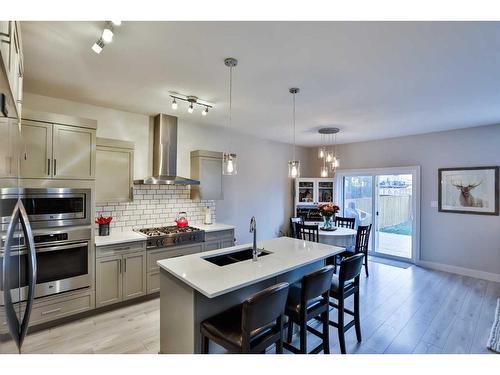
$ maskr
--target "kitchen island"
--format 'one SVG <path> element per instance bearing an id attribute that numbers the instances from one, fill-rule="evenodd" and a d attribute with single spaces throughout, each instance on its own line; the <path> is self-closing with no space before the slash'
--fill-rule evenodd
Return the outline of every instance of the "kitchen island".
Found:
<path id="1" fill-rule="evenodd" d="M 200 353 L 200 323 L 207 318 L 244 301 L 249 296 L 274 284 L 285 281 L 292 283 L 300 280 L 303 275 L 323 266 L 326 258 L 342 252 L 343 248 L 284 237 L 258 242 L 258 248 L 265 253 L 255 263 L 252 259 L 242 260 L 236 259 L 246 252 L 239 252 L 251 248 L 251 244 L 240 245 L 176 258 L 161 260 L 157 262 L 160 268 L 160 353 Z M 226 256 L 237 252 L 238 256 Z"/>

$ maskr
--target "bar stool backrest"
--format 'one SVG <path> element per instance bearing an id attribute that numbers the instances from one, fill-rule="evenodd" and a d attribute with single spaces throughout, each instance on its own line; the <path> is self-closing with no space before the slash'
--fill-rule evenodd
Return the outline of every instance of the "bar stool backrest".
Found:
<path id="1" fill-rule="evenodd" d="M 363 252 L 364 253 L 368 251 L 369 239 L 372 225 L 370 224 L 366 226 L 359 225 L 361 226 L 358 226 L 356 238 L 355 253 Z"/>
<path id="2" fill-rule="evenodd" d="M 319 229 L 318 225 L 311 225 L 296 223 L 295 225 L 297 233 L 297 239 L 299 239 L 314 242 L 319 242 Z"/>
<path id="3" fill-rule="evenodd" d="M 249 334 L 255 330 L 263 327 L 273 322 L 284 313 L 285 306 L 288 294 L 289 284 L 285 282 L 267 288 L 251 296 L 244 301 L 242 311 L 242 330 Z"/>
<path id="4" fill-rule="evenodd" d="M 345 258 L 341 261 L 339 275 L 339 279 L 340 283 L 344 283 L 346 281 L 359 277 L 363 264 L 364 254 L 360 253 L 355 254 L 355 255 Z"/>
<path id="5" fill-rule="evenodd" d="M 334 268 L 331 264 L 320 269 L 306 275 L 302 279 L 302 294 L 301 298 L 303 303 L 315 298 L 319 297 L 329 291 L 331 286 Z"/>
<path id="6" fill-rule="evenodd" d="M 302 217 L 291 217 L 290 220 L 290 224 L 291 234 L 293 238 L 297 238 L 297 233 L 296 224 L 304 224 L 304 221 Z"/>

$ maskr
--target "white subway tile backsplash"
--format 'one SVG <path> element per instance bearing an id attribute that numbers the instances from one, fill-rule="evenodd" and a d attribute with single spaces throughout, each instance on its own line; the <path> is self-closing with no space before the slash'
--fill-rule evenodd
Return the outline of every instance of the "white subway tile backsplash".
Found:
<path id="1" fill-rule="evenodd" d="M 207 206 L 211 207 L 212 217 L 212 221 L 215 221 L 215 210 L 216 206 L 215 201 L 207 200 L 190 200 L 190 186 L 148 185 L 138 185 L 133 188 L 134 196 L 134 201 L 126 203 L 115 203 L 101 204 L 96 207 L 96 215 L 112 216 L 111 228 L 115 231 L 122 231 L 131 230 L 135 227 L 142 227 L 156 225 L 173 225 L 178 212 L 183 211 L 187 213 L 189 224 L 201 224 L 204 220 L 204 213 L 203 208 Z"/>

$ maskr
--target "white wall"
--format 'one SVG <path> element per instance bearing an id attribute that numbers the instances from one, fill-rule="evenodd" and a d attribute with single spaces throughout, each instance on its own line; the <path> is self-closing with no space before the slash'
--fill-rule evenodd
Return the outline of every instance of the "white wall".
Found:
<path id="1" fill-rule="evenodd" d="M 190 151 L 198 149 L 224 151 L 227 147 L 228 137 L 232 136 L 232 148 L 238 155 L 238 176 L 224 176 L 224 200 L 216 202 L 217 221 L 224 223 L 236 225 L 236 236 L 239 243 L 249 242 L 251 237 L 248 231 L 250 217 L 255 215 L 258 223 L 258 239 L 274 238 L 282 230 L 287 230 L 288 220 L 292 213 L 291 181 L 287 178 L 287 162 L 291 156 L 291 145 L 269 141 L 234 132 L 228 133 L 224 128 L 192 124 L 179 118 L 178 129 L 178 176 L 190 177 Z M 135 178 L 141 178 L 150 174 L 152 162 L 150 119 L 147 115 L 132 113 L 50 97 L 25 93 L 24 98 L 24 107 L 32 110 L 52 112 L 94 119 L 98 121 L 97 136 L 131 141 L 135 142 Z M 307 148 L 297 148 L 297 155 L 307 169 L 309 153 Z"/>
<path id="2" fill-rule="evenodd" d="M 431 201 L 438 201 L 438 168 L 455 167 L 500 165 L 500 125 L 494 125 L 450 131 L 367 142 L 340 145 L 338 149 L 342 169 L 351 169 L 421 165 L 421 260 L 481 271 L 500 275 L 500 216 L 492 216 L 448 213 L 438 212 L 437 208 L 431 207 Z M 307 171 L 312 175 L 318 175 L 320 166 L 317 157 L 317 149 L 310 149 L 313 170 Z"/>

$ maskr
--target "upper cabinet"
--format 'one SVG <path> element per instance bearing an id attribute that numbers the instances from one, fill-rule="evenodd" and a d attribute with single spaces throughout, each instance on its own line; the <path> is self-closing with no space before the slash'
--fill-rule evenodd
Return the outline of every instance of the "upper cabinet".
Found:
<path id="1" fill-rule="evenodd" d="M 332 178 L 296 178 L 295 195 L 295 204 L 298 206 L 308 206 L 317 205 L 321 203 L 325 203 L 332 202 L 334 190 L 334 183 Z"/>
<path id="2" fill-rule="evenodd" d="M 202 150 L 191 151 L 191 179 L 199 180 L 201 185 L 191 185 L 191 199 L 202 200 L 223 200 L 222 171 L 222 153 Z"/>
<path id="3" fill-rule="evenodd" d="M 96 203 L 125 202 L 132 201 L 133 197 L 134 153 L 134 143 L 130 142 L 103 138 L 97 138 L 96 161 Z"/>
<path id="4" fill-rule="evenodd" d="M 0 21 L 0 47 L 1 63 L 3 66 L 10 88 L 10 93 L 4 93 L 13 99 L 8 101 L 13 103 L 13 108 L 8 108 L 9 111 L 8 116 L 21 118 L 23 77 L 24 70 L 20 22 L 16 21 Z M 13 111 L 17 112 L 17 117 L 13 112 Z"/>
<path id="5" fill-rule="evenodd" d="M 81 119 L 61 115 L 30 112 L 26 116 L 30 119 L 23 119 L 21 125 L 22 148 L 21 163 L 21 178 L 27 178 L 76 179 L 91 180 L 95 178 L 96 132 L 96 121 Z M 32 119 L 41 119 L 36 121 Z"/>
<path id="6" fill-rule="evenodd" d="M 96 134 L 95 130 L 63 125 L 54 125 L 53 130 L 53 175 L 55 178 L 72 179 L 91 179 L 95 177 L 95 161 L 96 139 Z"/>

